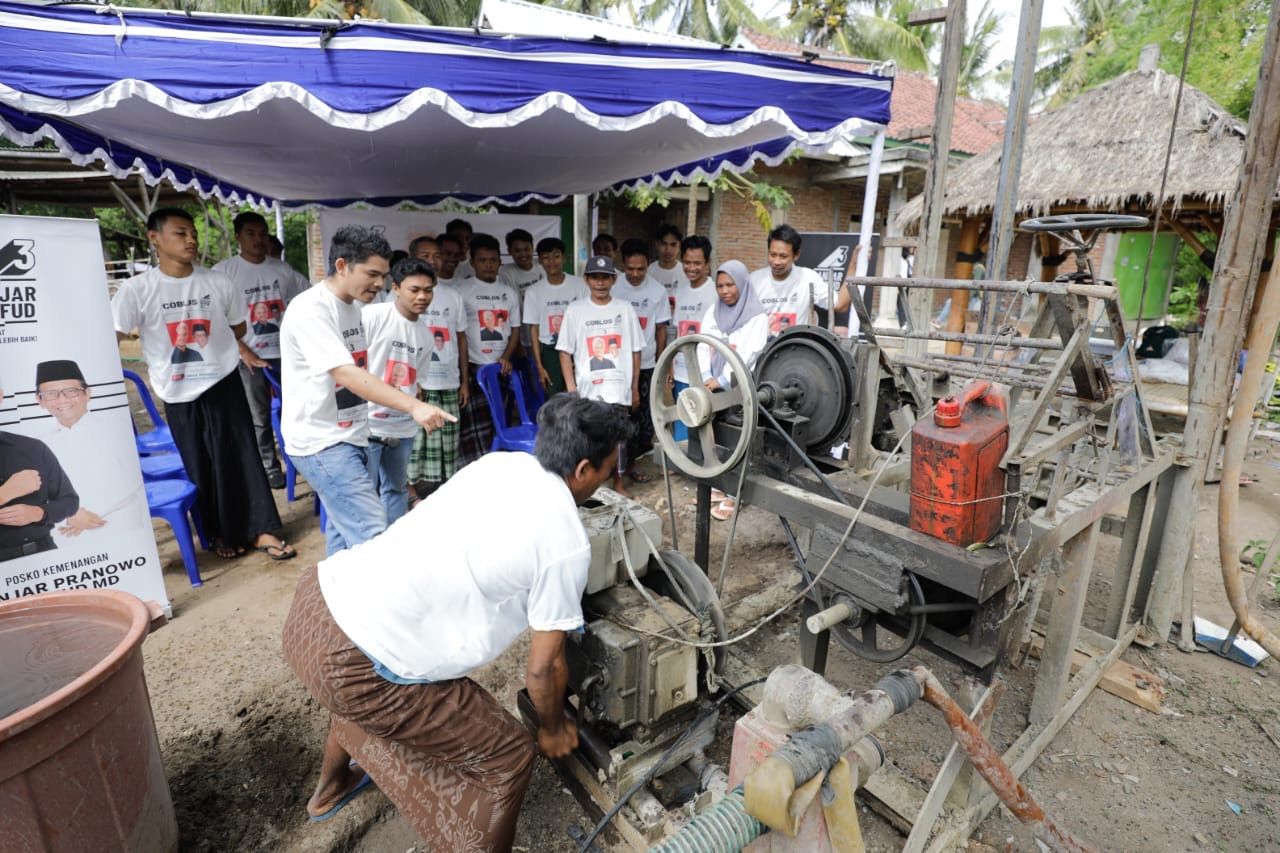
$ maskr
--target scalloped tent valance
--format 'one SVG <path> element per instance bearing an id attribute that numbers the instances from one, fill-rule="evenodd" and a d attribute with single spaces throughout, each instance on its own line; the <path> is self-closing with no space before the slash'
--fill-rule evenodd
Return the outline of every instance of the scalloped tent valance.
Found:
<path id="1" fill-rule="evenodd" d="M 47 138 L 79 165 L 99 162 L 120 177 L 139 170 L 150 183 L 163 179 L 225 201 L 296 207 L 443 201 L 516 204 L 531 198 L 552 201 L 573 193 L 673 183 L 783 159 L 797 147 L 816 153 L 848 135 L 867 135 L 888 122 L 891 79 L 740 51 L 507 36 L 389 24 L 181 14 L 94 6 L 44 6 L 0 1 L 0 134 L 24 146 Z"/>

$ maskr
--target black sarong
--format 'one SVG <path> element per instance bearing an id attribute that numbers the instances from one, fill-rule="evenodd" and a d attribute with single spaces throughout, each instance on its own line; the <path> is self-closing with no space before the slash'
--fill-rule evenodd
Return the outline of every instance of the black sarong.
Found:
<path id="1" fill-rule="evenodd" d="M 188 476 L 197 488 L 197 504 L 206 532 L 211 540 L 227 547 L 251 547 L 260 534 L 277 531 L 282 525 L 258 450 L 251 416 L 239 374 L 233 371 L 191 402 L 165 404 L 167 420 Z"/>

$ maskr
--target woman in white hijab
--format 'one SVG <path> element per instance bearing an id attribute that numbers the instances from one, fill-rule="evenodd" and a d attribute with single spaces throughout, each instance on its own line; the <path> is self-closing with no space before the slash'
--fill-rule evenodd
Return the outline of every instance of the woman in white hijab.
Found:
<path id="1" fill-rule="evenodd" d="M 769 338 L 769 317 L 752 289 L 747 268 L 741 261 L 731 260 L 720 265 L 716 272 L 715 285 L 719 301 L 708 311 L 701 324 L 700 333 L 726 340 L 751 371 Z M 731 368 L 724 357 L 706 345 L 699 345 L 698 360 L 704 385 L 712 391 L 729 389 L 734 380 Z M 712 495 L 720 501 L 710 512 L 718 520 L 728 520 L 736 509 L 735 499 L 717 491 Z"/>

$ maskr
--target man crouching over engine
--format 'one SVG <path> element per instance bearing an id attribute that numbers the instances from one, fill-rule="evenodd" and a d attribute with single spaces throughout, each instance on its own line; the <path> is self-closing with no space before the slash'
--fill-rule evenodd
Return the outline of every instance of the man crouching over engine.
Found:
<path id="1" fill-rule="evenodd" d="M 567 678 L 564 633 L 584 626 L 580 603 L 588 577 L 589 543 L 576 509 L 612 474 L 617 446 L 631 430 L 626 415 L 606 404 L 561 393 L 542 406 L 535 453 L 492 453 L 469 465 L 382 534 L 304 571 L 283 630 L 284 654 L 296 674 L 332 716 L 317 787 L 306 807 L 313 820 L 328 819 L 371 781 L 380 785 L 433 850 L 509 850 L 535 755 L 533 740 L 521 724 L 466 675 L 496 658 L 529 627 L 533 630 L 525 683 L 539 715 L 537 749 L 551 758 L 566 756 L 577 744 L 577 730 L 562 710 Z M 364 757 L 364 767 L 352 761 L 339 736 L 347 732 L 376 748 L 352 748 Z"/>

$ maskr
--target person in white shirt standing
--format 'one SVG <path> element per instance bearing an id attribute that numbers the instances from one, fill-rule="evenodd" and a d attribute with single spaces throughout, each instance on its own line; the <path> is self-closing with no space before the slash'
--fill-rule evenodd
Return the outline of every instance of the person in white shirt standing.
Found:
<path id="1" fill-rule="evenodd" d="M 582 278 L 564 272 L 564 244 L 559 238 L 549 237 L 538 242 L 538 255 L 544 271 L 544 279 L 528 291 L 521 311 L 530 342 L 529 350 L 540 380 L 548 395 L 565 391 L 565 379 L 561 372 L 557 343 L 565 310 L 575 300 L 587 298 L 589 293 L 586 282 Z"/>
<path id="2" fill-rule="evenodd" d="M 408 256 L 427 262 L 439 275 L 440 259 L 440 248 L 436 238 L 428 235 L 422 235 L 411 240 L 408 246 Z"/>
<path id="3" fill-rule="evenodd" d="M 445 230 L 446 235 L 456 241 L 460 249 L 461 255 L 454 275 L 458 278 L 469 278 L 475 275 L 474 264 L 472 256 L 474 250 L 472 243 L 474 232 L 473 226 L 467 221 L 460 218 L 456 218 L 447 223 Z"/>
<path id="4" fill-rule="evenodd" d="M 461 406 L 459 424 L 459 468 L 489 452 L 494 436 L 494 422 L 484 395 L 478 384 L 478 369 L 487 364 L 500 363 L 502 377 L 509 377 L 512 370 L 512 360 L 519 345 L 519 334 L 514 331 L 522 324 L 519 298 L 515 291 L 498 281 L 501 258 L 497 239 L 487 234 L 476 234 L 470 239 L 475 276 L 458 287 L 468 319 L 467 327 L 468 355 L 471 364 L 470 385 L 467 402 Z"/>
<path id="5" fill-rule="evenodd" d="M 677 289 L 672 321 L 676 328 L 676 339 L 698 333 L 708 310 L 713 306 L 717 298 L 714 285 L 710 284 L 712 245 L 709 239 L 700 235 L 692 235 L 682 240 L 680 257 L 687 281 Z M 667 384 L 676 399 L 689 385 L 689 370 L 683 353 L 677 353 L 667 378 Z M 677 442 L 688 439 L 687 429 L 681 421 L 673 425 L 673 437 Z"/>
<path id="6" fill-rule="evenodd" d="M 153 392 L 165 402 L 168 423 L 190 481 L 197 487 L 197 505 L 206 531 L 220 557 L 241 556 L 250 545 L 279 561 L 296 556 L 296 551 L 272 532 L 282 526 L 257 448 L 250 411 L 237 370 L 241 360 L 255 371 L 267 365 L 243 340 L 248 332 L 246 305 L 235 285 L 225 275 L 194 265 L 199 242 L 193 218 L 180 208 L 161 208 L 148 216 L 147 235 L 158 256 L 158 266 L 122 283 L 111 302 L 117 338 L 123 340 L 137 327 Z M 199 360 L 174 361 L 171 356 L 180 336 L 195 326 L 204 326 L 209 339 Z"/>
<path id="7" fill-rule="evenodd" d="M 332 713 L 317 784 L 305 808 L 313 819 L 329 819 L 371 781 L 381 786 L 432 851 L 509 851 L 537 751 L 552 759 L 567 756 L 579 743 L 575 722 L 564 710 L 567 634 L 583 627 L 582 603 L 592 551 L 577 510 L 609 476 L 617 444 L 626 440 L 630 427 L 625 417 L 607 404 L 560 394 L 541 407 L 534 453 L 494 453 L 463 471 L 376 539 L 308 568 L 301 577 L 283 630 L 282 647 L 289 665 L 320 704 Z M 500 655 L 528 630 L 530 635 L 525 684 L 539 721 L 535 736 L 468 676 Z M 367 745 L 357 766 L 342 744 L 354 740 Z"/>
<path id="8" fill-rule="evenodd" d="M 671 310 L 674 311 L 677 292 L 681 285 L 688 285 L 688 279 L 685 274 L 681 260 L 683 237 L 679 228 L 671 224 L 664 224 L 657 229 L 654 240 L 657 244 L 658 258 L 649 265 L 649 276 L 663 286 L 667 293 Z"/>
<path id="9" fill-rule="evenodd" d="M 454 286 L 459 286 L 467 281 L 470 277 L 469 272 L 463 272 L 458 268 L 465 256 L 461 241 L 455 237 L 445 234 L 436 238 L 436 244 L 438 249 L 439 263 L 436 267 L 439 285 Z"/>
<path id="10" fill-rule="evenodd" d="M 800 256 L 802 241 L 800 234 L 790 225 L 783 224 L 769 231 L 767 241 L 768 265 L 751 273 L 751 284 L 769 316 L 771 338 L 792 326 L 813 324 L 813 307 L 831 310 L 827 283 L 813 269 L 795 265 Z M 852 302 L 848 287 L 840 286 L 835 294 L 835 312 L 847 312 Z"/>
<path id="11" fill-rule="evenodd" d="M 615 294 L 628 300 L 636 312 L 644 338 L 639 381 L 639 403 L 631 415 L 635 431 L 628 452 L 631 479 L 636 482 L 646 483 L 651 477 L 637 470 L 633 462 L 651 450 L 655 439 L 653 423 L 649 410 L 649 398 L 653 371 L 657 356 L 666 346 L 671 318 L 670 306 L 665 289 L 648 274 L 649 258 L 647 246 L 642 240 L 631 239 L 623 242 L 621 252 L 626 285 L 615 290 Z"/>
<path id="12" fill-rule="evenodd" d="M 640 397 L 638 386 L 644 338 L 635 312 L 629 302 L 611 293 L 618 275 L 612 260 L 606 256 L 592 256 L 587 263 L 584 276 L 590 292 L 589 299 L 575 301 L 566 308 L 556 346 L 568 391 L 589 399 L 599 400 L 621 407 L 629 413 L 638 409 Z M 627 474 L 626 448 L 620 445 L 613 483 L 614 490 L 627 497 L 622 478 Z"/>
<path id="13" fill-rule="evenodd" d="M 286 451 L 327 508 L 326 553 L 330 555 L 376 536 L 387 527 L 386 513 L 367 472 L 369 435 L 366 400 L 405 414 L 429 432 L 453 419 L 451 415 L 388 384 L 368 371 L 368 350 L 360 307 L 374 300 L 388 271 L 389 245 L 380 234 L 358 225 L 339 228 L 330 245 L 327 277 L 296 298 L 285 317 L 280 334 L 283 372 L 282 429 Z"/>
<path id="14" fill-rule="evenodd" d="M 545 279 L 545 271 L 535 260 L 534 246 L 532 234 L 524 228 L 518 228 L 506 233 L 504 240 L 508 255 L 512 258 L 512 262 L 502 264 L 499 271 L 499 281 L 516 291 L 520 299 L 522 316 L 527 316 L 525 301 L 528 290 Z M 527 328 L 522 326 L 520 332 L 521 346 L 533 357 L 532 339 Z"/>
<path id="15" fill-rule="evenodd" d="M 280 316 L 293 298 L 309 287 L 309 282 L 286 263 L 269 256 L 270 236 L 265 218 L 256 212 L 248 211 L 238 214 L 233 221 L 234 234 L 240 253 L 215 265 L 213 269 L 226 275 L 236 286 L 246 305 L 253 334 L 247 338 L 247 343 L 257 356 L 267 362 L 279 382 L 280 360 L 278 321 L 271 321 L 271 315 Z M 253 420 L 259 454 L 272 489 L 284 488 L 286 481 L 276 453 L 274 432 L 271 423 L 271 387 L 264 373 L 241 362 L 239 372 Z"/>
<path id="16" fill-rule="evenodd" d="M 418 388 L 426 388 L 433 355 L 438 360 L 431 330 L 424 319 L 424 314 L 433 301 L 437 284 L 434 270 L 425 262 L 414 257 L 398 261 L 391 269 L 392 301 L 370 307 L 363 311 L 362 318 L 368 343 L 370 372 L 407 394 L 418 397 Z M 408 462 L 419 427 L 408 413 L 369 402 L 370 440 L 367 465 L 370 476 L 385 508 L 389 526 L 408 510 Z"/>
<path id="17" fill-rule="evenodd" d="M 460 417 L 461 407 L 469 402 L 470 369 L 466 331 L 467 319 L 461 296 L 456 289 L 437 285 L 430 303 L 421 315 L 432 338 L 425 379 L 421 381 L 421 398 L 455 417 Z M 459 429 L 457 422 L 447 422 L 439 428 L 429 433 L 420 428 L 415 435 L 408 465 L 408 481 L 415 492 L 414 501 L 426 497 L 454 475 L 457 468 Z"/>

